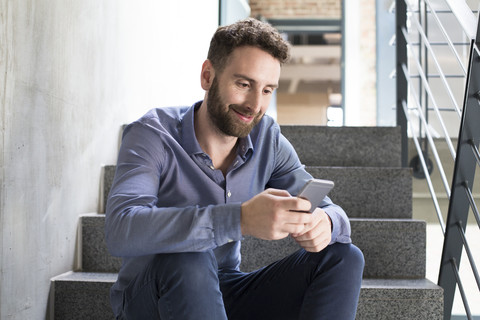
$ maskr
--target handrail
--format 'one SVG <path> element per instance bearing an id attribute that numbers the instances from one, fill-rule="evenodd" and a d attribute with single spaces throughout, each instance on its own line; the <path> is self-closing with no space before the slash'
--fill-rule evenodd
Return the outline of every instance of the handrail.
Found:
<path id="1" fill-rule="evenodd" d="M 431 12 L 433 16 L 436 20 L 439 27 L 447 42 L 459 64 L 460 65 L 464 75 L 465 76 L 467 75 L 467 71 L 458 53 L 454 48 L 454 44 L 451 40 L 441 22 L 436 12 L 433 10 Z M 430 0 L 425 0 L 428 4 L 429 7 L 432 7 Z"/>
<path id="2" fill-rule="evenodd" d="M 425 89 L 433 103 L 434 109 L 440 122 L 443 131 L 445 135 L 445 140 L 453 159 L 457 156 L 455 151 L 444 122 L 439 110 L 434 94 L 433 94 L 426 76 L 420 63 L 417 59 L 413 59 L 417 67 L 417 70 L 421 78 L 422 83 L 425 87 Z M 403 37 L 404 35 L 408 45 L 408 37 L 406 29 L 402 29 Z M 415 55 L 410 46 L 406 45 L 413 57 Z"/>
<path id="3" fill-rule="evenodd" d="M 428 49 L 434 61 L 445 88 L 457 112 L 459 118 L 461 118 L 461 112 L 455 99 L 448 83 L 446 79 L 444 74 L 443 69 L 440 65 L 436 56 L 436 55 L 430 45 L 428 38 L 425 33 L 422 29 L 418 20 L 413 14 L 411 17 L 411 21 L 413 21 L 417 30 L 421 36 L 423 40 L 425 45 Z M 411 7 L 407 1 L 407 5 L 411 11 Z M 429 4 L 428 0 L 424 0 Z M 449 40 L 449 36 L 445 37 Z M 464 65 L 460 63 L 463 66 Z M 442 27 L 443 29 L 443 24 Z"/>
<path id="4" fill-rule="evenodd" d="M 477 32 L 476 26 L 477 24 L 477 20 L 471 9 L 468 6 L 465 1 L 455 0 L 445 0 L 447 4 L 450 8 L 455 16 L 457 21 L 459 22 L 463 29 L 465 33 L 470 40 L 475 39 Z"/>
<path id="5" fill-rule="evenodd" d="M 445 173 L 445 172 L 436 147 L 431 134 L 429 130 L 426 130 L 425 132 L 436 161 L 438 168 L 448 199 L 450 198 L 451 192 Z M 414 98 L 413 101 L 415 102 L 417 113 L 423 124 L 426 128 L 428 125 L 427 120 L 423 114 L 421 108 L 420 101 L 414 87 L 411 82 L 409 82 L 410 86 L 410 92 Z M 442 230 L 444 231 L 444 224 L 443 217 L 439 214 L 439 221 L 442 226 Z M 420 157 L 424 157 L 422 150 L 417 150 Z M 405 74 L 409 74 L 404 65 L 402 68 Z M 430 189 L 430 183 L 429 182 L 429 188 L 432 194 L 433 184 L 432 184 Z M 429 176 L 431 175 L 424 169 L 425 174 Z"/>
<path id="6" fill-rule="evenodd" d="M 397 66 L 396 70 L 397 90 L 397 123 L 404 128 L 401 133 L 409 132 L 417 150 L 418 156 L 433 202 L 444 237 L 444 243 L 438 283 L 444 290 L 444 318 L 450 320 L 455 290 L 458 286 L 468 320 L 472 317 L 467 298 L 458 269 L 461 261 L 462 249 L 465 250 L 479 290 L 480 290 L 480 276 L 466 237 L 465 232 L 470 209 L 480 229 L 480 214 L 471 191 L 475 175 L 475 168 L 480 165 L 480 154 L 478 147 L 480 140 L 480 63 L 480 27 L 472 11 L 464 0 L 444 0 L 457 20 L 459 25 L 469 40 L 470 56 L 467 69 L 454 45 L 463 43 L 449 37 L 443 24 L 430 0 L 418 0 L 418 6 L 413 7 L 412 0 L 395 0 L 395 11 L 397 22 L 395 41 L 397 48 Z M 430 130 L 428 110 L 434 111 L 455 164 L 451 188 L 446 178 L 445 171 Z M 447 221 L 443 222 L 443 217 L 427 165 L 428 146 L 434 156 L 449 202 Z M 440 60 L 435 53 L 432 45 L 449 45 L 453 60 L 460 66 L 462 75 L 446 75 Z M 454 110 L 460 118 L 460 129 L 457 148 L 454 148 L 443 118 L 440 111 Z M 465 78 L 464 100 L 462 109 L 457 103 L 452 88 L 446 78 Z M 428 33 L 430 28 L 426 28 L 428 16 L 433 16 L 440 32 L 446 43 L 431 42 Z M 448 109 L 446 105 L 439 108 L 440 97 L 434 89 L 431 80 L 439 78 L 442 82 L 444 91 L 453 107 Z M 430 56 L 439 74 L 433 76 L 428 70 Z M 412 115 L 420 126 L 417 134 L 413 128 Z M 418 44 L 408 40 L 411 35 L 418 35 Z M 419 139 L 426 139 L 425 150 L 421 146 Z M 409 68 L 409 64 L 413 64 L 416 75 Z M 418 50 L 413 49 L 418 45 Z M 427 105 L 431 102 L 432 107 Z"/>
<path id="7" fill-rule="evenodd" d="M 437 215 L 438 220 L 440 224 L 443 234 L 445 234 L 445 225 L 439 203 L 435 193 L 434 187 L 427 169 L 426 161 L 417 138 L 413 133 L 412 122 L 408 114 L 407 107 L 405 101 L 402 104 L 405 114 L 407 118 L 407 121 L 409 128 L 412 133 L 412 137 L 420 159 L 422 167 L 425 173 L 425 177 L 430 191 L 432 196 L 432 198 Z"/>

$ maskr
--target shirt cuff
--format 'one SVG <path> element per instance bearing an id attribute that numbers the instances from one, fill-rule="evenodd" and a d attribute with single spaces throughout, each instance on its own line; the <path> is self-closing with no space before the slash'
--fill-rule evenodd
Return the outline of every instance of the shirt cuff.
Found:
<path id="1" fill-rule="evenodd" d="M 212 217 L 214 233 L 214 239 L 217 246 L 221 246 L 227 243 L 234 241 L 240 241 L 242 237 L 240 225 L 241 211 L 241 203 L 237 203 L 233 204 L 228 204 L 216 206 L 212 207 Z"/>
<path id="2" fill-rule="evenodd" d="M 331 244 L 338 242 L 341 243 L 351 243 L 350 232 L 351 234 L 349 221 L 344 221 L 340 215 L 336 212 L 334 208 L 324 208 L 324 210 L 330 218 L 332 225 Z"/>

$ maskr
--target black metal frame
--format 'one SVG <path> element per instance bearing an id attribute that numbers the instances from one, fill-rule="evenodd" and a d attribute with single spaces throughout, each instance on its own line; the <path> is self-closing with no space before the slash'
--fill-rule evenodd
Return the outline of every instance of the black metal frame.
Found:
<path id="1" fill-rule="evenodd" d="M 408 101 L 408 81 L 407 77 L 408 75 L 403 72 L 403 66 L 408 67 L 407 46 L 407 42 L 403 35 L 403 30 L 407 29 L 406 23 L 407 19 L 406 15 L 407 7 L 404 0 L 396 0 L 396 6 L 395 10 L 396 18 L 396 91 L 396 108 L 397 124 L 401 129 L 401 135 L 402 167 L 408 167 L 408 138 L 407 131 L 408 125 L 406 116 L 404 112 L 402 103 Z"/>
<path id="2" fill-rule="evenodd" d="M 478 147 L 480 139 L 480 126 L 478 125 L 480 118 L 480 58 L 478 51 L 474 49 L 474 44 L 480 46 L 480 25 L 478 25 L 476 39 L 472 41 L 463 110 L 457 149 L 457 154 L 456 158 L 446 227 L 446 231 L 441 263 L 438 283 L 444 290 L 444 319 L 450 319 L 456 286 L 458 284 L 469 319 L 471 318 L 467 301 L 462 290 L 461 282 L 458 276 L 458 267 L 460 263 L 464 241 L 463 234 L 465 230 L 470 208 L 475 206 L 469 199 L 473 185 L 477 163 L 476 155 L 474 151 Z"/>

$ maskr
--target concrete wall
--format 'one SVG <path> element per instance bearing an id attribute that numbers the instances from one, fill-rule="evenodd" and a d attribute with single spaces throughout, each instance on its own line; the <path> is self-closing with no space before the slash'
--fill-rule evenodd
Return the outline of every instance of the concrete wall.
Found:
<path id="1" fill-rule="evenodd" d="M 101 165 L 115 163 L 120 126 L 139 117 L 149 108 L 169 104 L 190 104 L 204 97 L 199 84 L 200 67 L 206 56 L 209 40 L 218 23 L 218 2 L 214 0 L 204 1 L 190 0 L 186 1 L 70 0 L 0 0 L 0 182 L 0 253 L 0 311 L 0 319 L 45 319 L 51 277 L 75 268 L 78 214 L 98 211 Z"/>

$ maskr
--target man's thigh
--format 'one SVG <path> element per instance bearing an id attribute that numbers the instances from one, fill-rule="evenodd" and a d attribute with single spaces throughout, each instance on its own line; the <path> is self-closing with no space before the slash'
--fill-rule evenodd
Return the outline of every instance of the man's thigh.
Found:
<path id="1" fill-rule="evenodd" d="M 128 319 L 226 319 L 222 297 L 219 287 L 216 259 L 212 251 L 207 252 L 189 253 L 159 254 L 146 266 L 124 291 L 123 316 Z"/>
<path id="2" fill-rule="evenodd" d="M 345 276 L 342 253 L 351 251 L 352 245 L 335 244 L 318 253 L 310 253 L 301 249 L 287 257 L 259 270 L 249 273 L 244 273 L 236 271 L 224 271 L 219 273 L 220 286 L 223 296 L 225 307 L 229 320 L 238 319 L 299 319 L 301 315 L 305 318 L 314 318 L 320 314 L 328 314 L 330 310 L 312 310 L 318 307 L 326 309 L 340 307 L 332 304 L 332 298 L 336 293 L 337 285 L 332 283 L 345 282 L 340 286 L 349 287 L 354 291 L 359 291 L 361 280 L 361 274 L 363 270 L 363 256 L 350 263 L 353 269 L 357 263 L 355 279 L 349 279 Z M 356 307 L 356 300 L 346 307 L 352 309 L 354 314 Z M 353 300 L 358 299 L 358 292 L 353 292 Z M 359 252 L 358 248 L 352 247 Z M 352 282 L 357 282 L 353 286 Z"/>
<path id="3" fill-rule="evenodd" d="M 311 279 L 312 269 L 316 268 L 315 262 L 309 262 L 308 254 L 303 250 L 299 250 L 293 254 L 268 266 L 250 273 L 244 273 L 236 271 L 230 271 L 220 272 L 219 276 L 220 282 L 220 288 L 222 292 L 227 315 L 230 320 L 237 319 L 297 319 L 303 302 L 303 298 Z"/>

